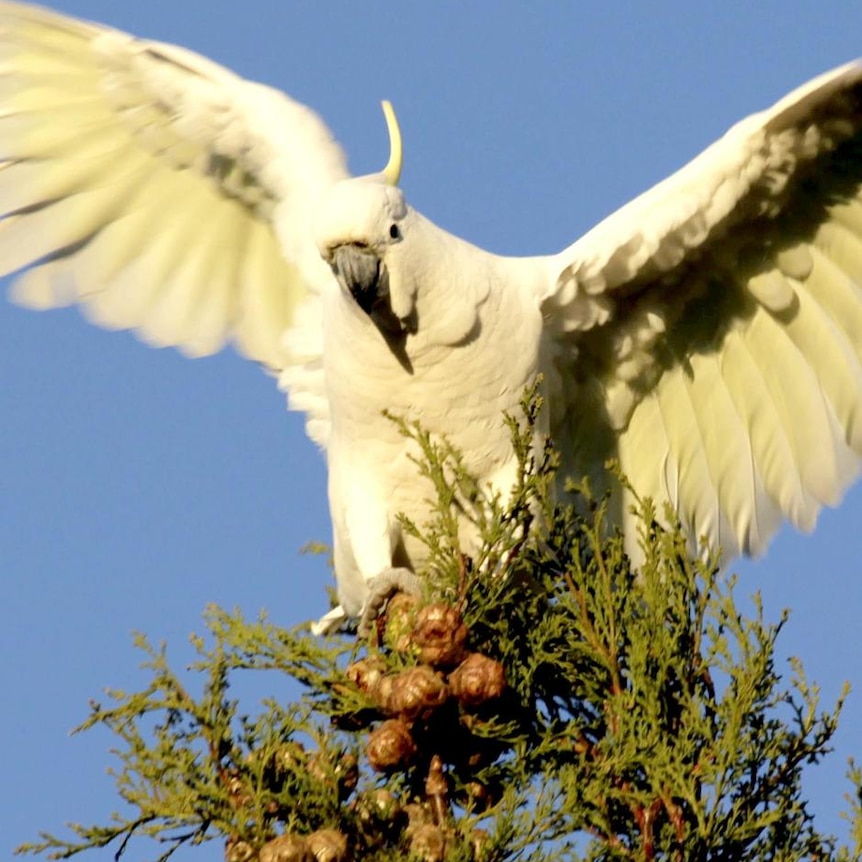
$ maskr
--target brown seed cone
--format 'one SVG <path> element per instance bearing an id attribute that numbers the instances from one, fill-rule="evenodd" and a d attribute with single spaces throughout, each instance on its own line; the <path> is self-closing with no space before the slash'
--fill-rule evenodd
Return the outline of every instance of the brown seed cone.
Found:
<path id="1" fill-rule="evenodd" d="M 317 862 L 305 838 L 292 834 L 285 834 L 268 842 L 261 847 L 259 854 L 259 862 Z"/>
<path id="2" fill-rule="evenodd" d="M 466 784 L 463 789 L 465 805 L 471 805 L 476 811 L 483 812 L 491 805 L 491 797 L 487 787 L 482 783 L 478 781 L 471 781 Z"/>
<path id="3" fill-rule="evenodd" d="M 338 783 L 339 793 L 343 798 L 347 798 L 357 786 L 359 778 L 359 769 L 357 757 L 352 752 L 346 752 L 339 759 L 335 765 L 335 776 Z"/>
<path id="4" fill-rule="evenodd" d="M 378 656 L 369 656 L 351 664 L 346 669 L 345 673 L 348 679 L 362 691 L 370 696 L 374 697 L 374 692 L 386 668 L 386 663 Z"/>
<path id="5" fill-rule="evenodd" d="M 440 756 L 436 754 L 431 757 L 428 775 L 425 782 L 425 794 L 430 797 L 439 796 L 446 796 L 448 793 L 448 784 L 443 767 L 443 762 Z"/>
<path id="6" fill-rule="evenodd" d="M 419 660 L 437 667 L 448 667 L 458 664 L 466 654 L 465 646 L 469 630 L 463 623 L 460 613 L 451 605 L 439 602 L 427 605 L 419 611 L 411 637 L 412 641 L 419 649 Z"/>
<path id="7" fill-rule="evenodd" d="M 503 666 L 497 661 L 478 653 L 473 653 L 450 674 L 448 681 L 451 694 L 464 706 L 477 706 L 502 694 L 506 688 L 505 672 Z"/>
<path id="8" fill-rule="evenodd" d="M 372 696 L 375 703 L 383 712 L 392 712 L 389 706 L 395 687 L 395 683 L 397 678 L 397 674 L 388 674 L 380 677 L 377 681 L 372 692 Z"/>
<path id="9" fill-rule="evenodd" d="M 332 829 L 323 829 L 311 833 L 306 840 L 316 862 L 345 862 L 348 858 L 348 848 L 346 836 L 338 830 Z"/>
<path id="10" fill-rule="evenodd" d="M 306 766 L 307 773 L 318 782 L 325 784 L 329 784 L 333 778 L 331 765 L 326 755 L 321 752 L 315 752 L 309 756 Z"/>
<path id="11" fill-rule="evenodd" d="M 416 747 L 409 730 L 401 720 L 391 719 L 384 722 L 371 733 L 366 748 L 366 752 L 371 766 L 378 771 L 388 771 L 407 764 L 416 752 Z"/>
<path id="12" fill-rule="evenodd" d="M 446 834 L 441 827 L 430 823 L 426 823 L 419 826 L 411 832 L 409 847 L 411 854 L 425 862 L 444 862 L 446 853 Z"/>
<path id="13" fill-rule="evenodd" d="M 409 838 L 420 826 L 434 823 L 432 808 L 427 803 L 419 802 L 412 802 L 404 805 L 403 812 L 407 815 L 408 823 L 406 832 Z"/>
<path id="14" fill-rule="evenodd" d="M 278 749 L 274 754 L 272 758 L 272 766 L 277 774 L 289 773 L 305 769 L 309 757 L 302 744 L 294 741 L 289 741 Z"/>
<path id="15" fill-rule="evenodd" d="M 473 859 L 477 862 L 481 862 L 487 857 L 491 842 L 491 837 L 488 831 L 480 828 L 474 828 L 470 834 L 470 838 L 471 848 L 473 852 Z"/>
<path id="16" fill-rule="evenodd" d="M 252 801 L 253 797 L 248 791 L 245 783 L 241 775 L 238 770 L 230 770 L 227 774 L 226 779 L 228 791 L 232 804 L 239 808 L 246 806 Z"/>
<path id="17" fill-rule="evenodd" d="M 402 810 L 398 800 L 389 790 L 378 788 L 366 792 L 360 795 L 355 804 L 355 809 L 362 823 L 390 823 L 398 817 Z"/>
<path id="18" fill-rule="evenodd" d="M 419 597 L 400 592 L 397 593 L 387 602 L 383 616 L 385 623 L 383 638 L 385 645 L 397 652 L 407 652 L 411 646 L 411 634 L 415 626 Z"/>
<path id="19" fill-rule="evenodd" d="M 251 845 L 244 841 L 239 840 L 235 838 L 229 838 L 225 847 L 225 862 L 252 862 L 256 857 L 254 849 Z"/>
<path id="20" fill-rule="evenodd" d="M 393 677 L 385 678 L 392 683 L 385 685 L 381 682 L 378 692 L 385 695 L 385 699 L 380 702 L 381 708 L 389 714 L 399 716 L 409 722 L 428 715 L 441 706 L 448 699 L 448 690 L 446 684 L 432 668 L 425 666 L 418 666 L 401 672 Z"/>
<path id="21" fill-rule="evenodd" d="M 355 755 L 349 752 L 344 753 L 336 760 L 332 760 L 323 752 L 316 752 L 308 758 L 307 767 L 308 773 L 319 782 L 330 785 L 334 784 L 338 786 L 339 795 L 343 800 L 347 798 L 358 783 L 358 763 Z"/>

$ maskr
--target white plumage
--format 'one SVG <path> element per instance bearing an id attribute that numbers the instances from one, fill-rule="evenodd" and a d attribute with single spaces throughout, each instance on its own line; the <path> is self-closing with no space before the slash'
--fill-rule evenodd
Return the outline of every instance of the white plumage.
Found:
<path id="1" fill-rule="evenodd" d="M 428 490 L 419 481 L 403 440 L 381 410 L 415 417 L 460 447 L 477 476 L 505 492 L 514 467 L 501 412 L 512 409 L 537 371 L 545 374 L 551 431 L 571 472 L 600 476 L 605 457 L 617 455 L 638 493 L 673 503 L 692 535 L 706 535 L 730 553 L 760 551 L 783 519 L 810 530 L 822 505 L 834 505 L 855 476 L 862 447 L 862 66 L 849 65 L 812 81 L 765 112 L 745 120 L 682 170 L 620 210 L 554 257 L 511 259 L 492 256 L 442 231 L 415 212 L 381 174 L 352 180 L 326 126 L 309 110 L 270 88 L 244 81 L 199 56 L 17 3 L 0 3 L 0 272 L 17 272 L 17 300 L 41 308 L 76 302 L 100 325 L 135 329 L 147 341 L 203 356 L 231 340 L 242 353 L 276 371 L 293 407 L 307 412 L 309 435 L 326 449 L 340 597 L 348 614 L 360 611 L 373 578 L 394 565 L 421 563 L 394 520 L 400 510 L 421 521 Z M 618 515 L 625 528 L 627 501 L 620 495 Z"/>

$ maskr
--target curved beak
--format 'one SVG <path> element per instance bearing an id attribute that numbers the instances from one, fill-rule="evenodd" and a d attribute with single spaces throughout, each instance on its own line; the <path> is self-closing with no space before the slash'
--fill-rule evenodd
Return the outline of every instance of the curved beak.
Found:
<path id="1" fill-rule="evenodd" d="M 385 270 L 378 256 L 366 247 L 351 243 L 339 246 L 332 250 L 330 263 L 332 270 L 343 289 L 348 292 L 366 314 L 371 315 L 377 305 L 388 297 L 388 287 Z"/>
<path id="2" fill-rule="evenodd" d="M 393 313 L 390 302 L 389 278 L 387 270 L 380 258 L 366 246 L 353 243 L 348 243 L 331 249 L 328 258 L 332 270 L 343 290 L 348 293 L 376 326 L 389 348 L 408 374 L 413 374 L 412 364 L 406 350 L 406 342 L 408 335 L 417 333 L 418 323 L 415 312 L 405 319 L 400 319 Z"/>

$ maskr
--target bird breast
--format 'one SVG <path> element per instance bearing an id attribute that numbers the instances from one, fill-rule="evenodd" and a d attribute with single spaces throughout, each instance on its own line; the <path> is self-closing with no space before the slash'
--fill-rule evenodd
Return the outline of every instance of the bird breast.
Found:
<path id="1" fill-rule="evenodd" d="M 389 344 L 367 315 L 341 294 L 330 296 L 325 315 L 324 339 L 337 341 L 339 350 L 325 349 L 327 387 L 331 404 L 332 432 L 329 449 L 330 469 L 334 459 L 359 473 L 372 472 L 372 484 L 384 499 L 393 519 L 400 512 L 421 523 L 427 517 L 427 497 L 433 497 L 431 485 L 420 476 L 414 460 L 419 454 L 417 445 L 404 437 L 392 416 L 419 423 L 430 434 L 444 436 L 463 456 L 466 469 L 482 483 L 504 484 L 507 492 L 514 477 L 512 446 L 504 414 L 517 415 L 524 390 L 536 378 L 542 320 L 537 306 L 523 300 L 527 292 L 509 286 L 491 270 L 485 275 L 490 281 L 486 299 L 476 308 L 476 322 L 468 338 L 457 344 L 436 344 L 422 323 L 436 312 L 428 303 L 418 308 L 418 332 L 407 336 L 405 350 L 409 360 L 409 370 L 394 354 Z M 455 299 L 438 295 L 439 300 L 449 304 Z"/>

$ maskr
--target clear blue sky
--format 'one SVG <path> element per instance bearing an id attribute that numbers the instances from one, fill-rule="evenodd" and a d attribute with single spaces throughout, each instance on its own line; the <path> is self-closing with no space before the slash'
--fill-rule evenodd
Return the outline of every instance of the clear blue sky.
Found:
<path id="1" fill-rule="evenodd" d="M 0 855 L 43 828 L 57 829 L 65 820 L 95 822 L 115 808 L 105 735 L 66 736 L 105 686 L 129 689 L 143 682 L 129 638 L 133 629 L 167 641 L 181 662 L 189 657 L 186 641 L 209 601 L 255 613 L 262 607 L 287 626 L 323 611 L 328 574 L 322 561 L 297 554 L 308 539 L 329 540 L 323 462 L 270 379 L 231 353 L 194 362 L 85 325 L 76 311 L 37 315 L 3 304 L 0 308 L 0 556 L 4 592 L 0 610 L 0 764 Z M 523 255 L 558 251 L 618 206 L 680 166 L 745 114 L 760 109 L 815 74 L 862 54 L 862 13 L 853 2 L 581 3 L 529 4 L 499 3 L 371 4 L 201 0 L 57 0 L 56 8 L 150 37 L 186 45 L 253 78 L 281 87 L 322 114 L 344 146 L 355 174 L 377 170 L 388 155 L 379 99 L 391 98 L 400 114 L 407 153 L 402 185 L 416 209 L 458 235 L 494 251 Z M 761 563 L 738 565 L 743 593 L 762 590 L 770 617 L 789 605 L 794 615 L 780 643 L 780 670 L 790 676 L 784 657 L 799 654 L 829 703 L 847 678 L 856 684 L 831 764 L 811 774 L 808 788 L 825 828 L 838 832 L 845 758 L 862 752 L 862 669 L 858 620 L 862 606 L 862 497 L 857 490 L 807 538 L 784 532 Z M 222 858 L 215 845 L 194 858 Z"/>

